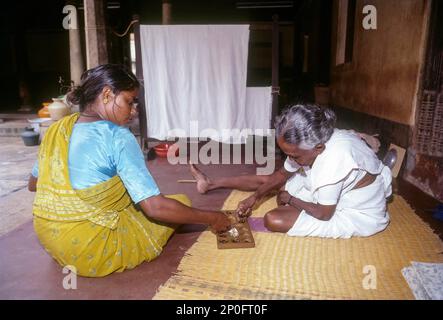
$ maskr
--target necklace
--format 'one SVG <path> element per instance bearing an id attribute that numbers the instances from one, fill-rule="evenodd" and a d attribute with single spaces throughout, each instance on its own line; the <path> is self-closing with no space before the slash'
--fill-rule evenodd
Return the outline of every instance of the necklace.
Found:
<path id="1" fill-rule="evenodd" d="M 92 115 L 93 114 L 80 113 L 81 116 L 88 117 L 99 117 L 98 114 Z"/>

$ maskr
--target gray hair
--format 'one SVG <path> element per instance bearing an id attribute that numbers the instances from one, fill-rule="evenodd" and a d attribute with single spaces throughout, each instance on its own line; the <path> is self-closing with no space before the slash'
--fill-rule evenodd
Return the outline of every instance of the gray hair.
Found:
<path id="1" fill-rule="evenodd" d="M 321 143 L 326 143 L 332 135 L 335 127 L 336 119 L 335 113 L 331 110 L 326 108 L 322 108 L 313 104 L 298 104 L 286 108 L 280 115 L 276 117 L 275 126 L 277 137 L 282 136 L 287 143 L 298 145 L 301 149 L 311 149 Z"/>

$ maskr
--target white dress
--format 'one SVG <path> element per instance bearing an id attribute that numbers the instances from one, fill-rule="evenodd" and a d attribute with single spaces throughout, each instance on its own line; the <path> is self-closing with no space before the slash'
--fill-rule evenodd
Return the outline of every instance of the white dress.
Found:
<path id="1" fill-rule="evenodd" d="M 389 222 L 389 215 L 386 209 L 386 197 L 391 196 L 391 170 L 380 161 L 372 150 L 352 131 L 335 129 L 334 133 L 325 145 L 325 149 L 316 159 L 311 168 L 304 166 L 302 171 L 299 165 L 288 158 L 284 165 L 286 170 L 295 173 L 286 183 L 285 188 L 291 195 L 307 202 L 329 205 L 336 205 L 336 209 L 330 220 L 324 221 L 315 218 L 303 210 L 294 224 L 287 234 L 291 236 L 308 236 L 332 238 L 349 238 L 353 236 L 370 236 L 385 229 Z M 365 187 L 352 190 L 355 185 L 367 172 L 377 176 L 374 182 Z"/>

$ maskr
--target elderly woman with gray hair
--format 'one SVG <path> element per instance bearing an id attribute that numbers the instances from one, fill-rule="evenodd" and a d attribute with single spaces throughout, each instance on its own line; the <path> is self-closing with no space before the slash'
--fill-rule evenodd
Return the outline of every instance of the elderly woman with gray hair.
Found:
<path id="1" fill-rule="evenodd" d="M 284 166 L 271 175 L 265 176 L 252 175 L 211 179 L 191 164 L 191 172 L 197 180 L 197 189 L 201 194 L 217 188 L 231 188 L 246 191 L 255 191 L 253 195 L 239 203 L 237 211 L 242 218 L 250 215 L 254 206 L 270 192 L 280 188 L 277 198 L 278 207 L 265 215 L 265 225 L 270 231 L 286 233 L 291 236 L 311 236 L 331 238 L 349 238 L 353 236 L 369 236 L 384 230 L 389 222 L 389 216 L 386 210 L 386 199 L 391 193 L 391 172 L 377 157 L 372 149 L 353 131 L 335 129 L 336 116 L 332 111 L 315 105 L 295 105 L 282 112 L 275 122 L 277 141 L 280 148 L 287 156 Z"/>

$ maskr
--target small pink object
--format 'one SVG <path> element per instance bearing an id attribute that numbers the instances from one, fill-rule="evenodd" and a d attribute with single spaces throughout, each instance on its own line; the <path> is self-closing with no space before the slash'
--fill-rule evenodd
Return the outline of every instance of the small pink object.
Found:
<path id="1" fill-rule="evenodd" d="M 249 225 L 252 231 L 261 232 L 270 232 L 264 225 L 264 218 L 259 218 L 250 217 L 248 220 Z"/>

